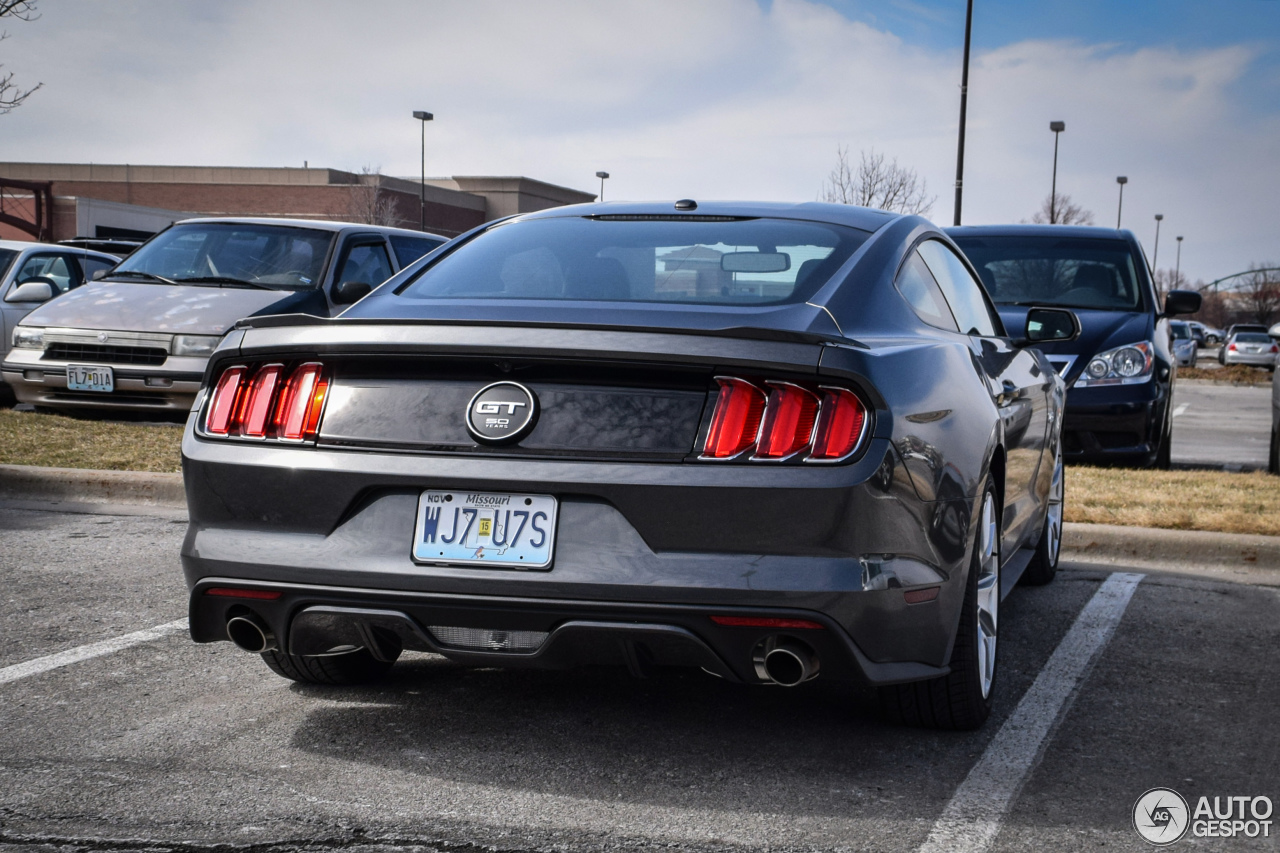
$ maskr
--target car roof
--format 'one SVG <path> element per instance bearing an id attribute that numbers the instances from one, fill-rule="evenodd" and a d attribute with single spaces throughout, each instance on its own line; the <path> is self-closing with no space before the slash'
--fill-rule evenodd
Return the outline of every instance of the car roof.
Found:
<path id="1" fill-rule="evenodd" d="M 695 210 L 676 209 L 674 201 L 590 203 L 557 207 L 522 215 L 518 219 L 535 219 L 567 217 L 644 215 L 704 217 L 713 216 L 759 217 L 806 220 L 844 225 L 866 231 L 873 232 L 904 214 L 849 205 L 814 202 L 795 203 L 739 201 L 699 201 Z"/>
<path id="2" fill-rule="evenodd" d="M 111 254 L 96 250 L 52 243 L 35 242 L 15 240 L 0 240 L 0 249 L 19 251 L 35 249 L 42 250 L 55 250 L 61 252 L 69 252 L 79 255 L 94 255 L 117 262 L 121 259 Z"/>
<path id="3" fill-rule="evenodd" d="M 198 217 L 176 221 L 175 225 L 216 223 L 217 224 L 236 224 L 269 225 L 306 228 L 336 232 L 351 229 L 356 229 L 394 235 L 445 240 L 445 237 L 430 232 L 344 221 L 271 217 Z"/>
<path id="4" fill-rule="evenodd" d="M 1093 226 L 1033 224 L 997 224 L 989 225 L 953 226 L 942 229 L 954 239 L 984 236 L 1084 238 L 1127 239 L 1133 235 L 1128 230 Z"/>

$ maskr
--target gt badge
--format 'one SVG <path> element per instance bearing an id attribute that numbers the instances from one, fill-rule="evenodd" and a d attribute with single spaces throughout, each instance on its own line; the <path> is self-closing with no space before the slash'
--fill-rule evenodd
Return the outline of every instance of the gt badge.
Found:
<path id="1" fill-rule="evenodd" d="M 466 412 L 466 426 L 471 435 L 479 442 L 486 444 L 502 444 L 514 442 L 527 435 L 536 422 L 538 411 L 537 397 L 527 387 L 515 382 L 505 381 L 489 385 L 482 389 L 471 399 Z"/>

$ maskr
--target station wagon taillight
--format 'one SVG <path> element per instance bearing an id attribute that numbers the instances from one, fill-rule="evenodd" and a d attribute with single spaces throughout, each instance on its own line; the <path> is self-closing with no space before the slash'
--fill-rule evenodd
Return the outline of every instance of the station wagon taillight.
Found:
<path id="1" fill-rule="evenodd" d="M 867 430 L 868 412 L 860 398 L 851 390 L 835 386 L 806 387 L 798 383 L 771 380 L 760 383 L 734 377 L 716 377 L 720 387 L 700 459 L 717 461 L 740 460 L 745 457 L 754 462 L 800 461 L 822 463 L 840 462 L 857 451 Z"/>
<path id="2" fill-rule="evenodd" d="M 299 365 L 287 372 L 285 365 L 277 363 L 254 366 L 239 365 L 227 368 L 219 377 L 207 408 L 205 431 L 211 435 L 297 442 L 313 439 L 317 433 L 328 385 L 322 364 L 312 362 Z"/>

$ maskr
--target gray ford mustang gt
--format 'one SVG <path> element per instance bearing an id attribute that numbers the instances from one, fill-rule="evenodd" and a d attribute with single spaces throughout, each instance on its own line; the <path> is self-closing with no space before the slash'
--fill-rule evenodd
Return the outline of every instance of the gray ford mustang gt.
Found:
<path id="1" fill-rule="evenodd" d="M 1031 309 L 1024 329 L 1006 331 L 967 261 L 945 234 L 923 218 L 828 204 L 698 203 L 586 204 L 517 216 L 470 231 L 395 276 L 338 318 L 260 317 L 240 322 L 214 354 L 183 438 L 183 466 L 191 523 L 182 551 L 195 641 L 230 640 L 287 678 L 310 683 L 349 684 L 383 675 L 405 649 L 431 652 L 470 665 L 553 667 L 615 663 L 641 676 L 657 666 L 694 666 L 733 682 L 792 686 L 817 678 L 856 679 L 878 687 L 890 716 L 911 725 L 973 729 L 989 715 L 995 683 L 1001 600 L 1017 582 L 1047 583 L 1056 570 L 1062 518 L 1061 418 L 1064 382 L 1033 344 L 1078 336 L 1079 321 L 1066 309 Z"/>

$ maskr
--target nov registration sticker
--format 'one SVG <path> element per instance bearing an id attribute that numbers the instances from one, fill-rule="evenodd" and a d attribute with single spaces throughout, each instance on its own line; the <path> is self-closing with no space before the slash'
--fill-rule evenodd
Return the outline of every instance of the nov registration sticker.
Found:
<path id="1" fill-rule="evenodd" d="M 551 564 L 556 527 L 558 503 L 554 497 L 543 495 L 430 490 L 421 494 L 418 506 L 412 555 L 416 562 L 521 569 L 546 569 Z"/>

